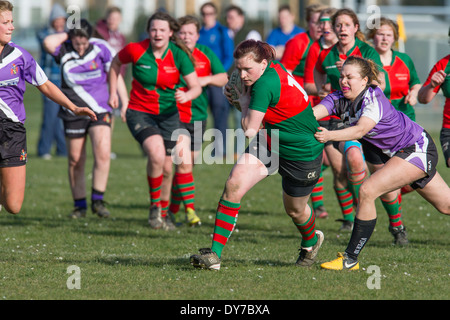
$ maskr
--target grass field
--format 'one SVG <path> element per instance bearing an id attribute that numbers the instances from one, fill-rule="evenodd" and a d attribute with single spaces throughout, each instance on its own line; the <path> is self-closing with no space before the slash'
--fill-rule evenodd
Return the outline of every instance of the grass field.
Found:
<path id="1" fill-rule="evenodd" d="M 294 267 L 300 241 L 298 232 L 282 208 L 280 176 L 269 177 L 248 193 L 243 200 L 236 229 L 223 252 L 222 267 L 219 272 L 196 270 L 189 265 L 189 256 L 202 247 L 210 247 L 216 207 L 231 165 L 199 165 L 195 168 L 196 186 L 196 209 L 204 224 L 198 228 L 183 227 L 173 232 L 150 229 L 147 222 L 149 200 L 145 171 L 146 160 L 124 124 L 117 120 L 113 138 L 113 149 L 118 158 L 112 161 L 109 185 L 105 196 L 112 214 L 111 218 L 101 220 L 89 212 L 85 219 L 72 220 L 67 217 L 73 207 L 67 177 L 67 163 L 65 158 L 54 158 L 50 161 L 41 160 L 35 155 L 41 114 L 41 103 L 36 89 L 30 88 L 26 94 L 28 142 L 27 188 L 22 212 L 14 217 L 3 210 L 0 215 L 0 300 L 81 300 L 239 300 L 433 300 L 448 299 L 450 295 L 450 253 L 448 239 L 450 218 L 440 214 L 416 193 L 405 195 L 403 203 L 404 220 L 411 244 L 405 248 L 392 247 L 392 237 L 388 230 L 388 218 L 378 201 L 377 206 L 379 210 L 377 227 L 370 241 L 360 256 L 361 270 L 356 272 L 332 272 L 320 269 L 319 264 L 307 269 Z M 331 184 L 331 171 L 326 170 L 325 175 L 325 203 L 330 215 L 328 219 L 316 221 L 317 228 L 325 233 L 325 241 L 318 255 L 318 262 L 328 261 L 346 247 L 349 235 L 338 231 L 340 223 L 333 221 L 341 216 Z M 373 279 L 370 266 L 378 266 L 381 276 L 378 287 L 370 289 Z M 445 168 L 441 159 L 439 169 L 446 181 L 450 184 L 450 169 Z M 80 267 L 78 282 L 72 278 L 71 266 Z M 440 122 L 433 128 L 429 128 L 438 144 L 437 131 L 440 127 Z M 70 285 L 79 283 L 79 289 L 69 289 Z M 93 161 L 89 155 L 89 170 Z"/>

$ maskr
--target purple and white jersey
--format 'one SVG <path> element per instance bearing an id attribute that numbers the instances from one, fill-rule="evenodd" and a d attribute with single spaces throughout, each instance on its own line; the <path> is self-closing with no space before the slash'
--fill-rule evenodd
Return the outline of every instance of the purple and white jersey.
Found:
<path id="1" fill-rule="evenodd" d="M 391 157 L 398 151 L 414 144 L 422 139 L 422 132 L 425 130 L 419 125 L 411 120 L 403 113 L 395 109 L 379 87 L 375 86 L 369 86 L 352 102 L 345 98 L 342 91 L 335 91 L 323 99 L 320 103 L 325 106 L 330 114 L 334 114 L 341 118 L 346 126 L 354 126 L 362 116 L 368 117 L 376 123 L 375 127 L 362 138 L 379 148 L 387 155 Z"/>
<path id="2" fill-rule="evenodd" d="M 26 82 L 36 86 L 43 85 L 48 79 L 44 72 L 32 56 L 27 51 L 11 42 L 3 47 L 3 50 L 0 55 L 0 119 L 8 119 L 11 121 L 24 123 L 26 118 L 26 114 L 23 102 L 23 99 L 26 88 Z"/>
<path id="3" fill-rule="evenodd" d="M 112 111 L 112 109 L 108 104 L 109 95 L 107 78 L 111 63 L 116 53 L 106 41 L 95 38 L 89 39 L 90 44 L 84 55 L 80 56 L 69 41 L 62 44 L 57 48 L 53 55 L 56 61 L 61 67 L 61 77 L 62 81 L 61 88 L 63 92 L 73 103 L 79 107 L 87 107 L 98 114 Z M 64 109 L 66 114 L 61 116 L 71 116 L 75 115 L 71 111 Z"/>

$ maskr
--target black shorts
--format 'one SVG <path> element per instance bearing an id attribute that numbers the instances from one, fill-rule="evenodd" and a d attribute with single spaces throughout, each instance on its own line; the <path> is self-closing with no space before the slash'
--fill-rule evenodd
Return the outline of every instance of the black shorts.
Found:
<path id="1" fill-rule="evenodd" d="M 440 141 L 442 149 L 443 154 L 445 159 L 446 166 L 449 167 L 450 151 L 450 129 L 444 128 L 442 128 L 440 134 Z"/>
<path id="2" fill-rule="evenodd" d="M 127 109 L 126 114 L 127 124 L 130 131 L 134 138 L 141 144 L 149 137 L 153 135 L 161 135 L 164 141 L 167 156 L 172 154 L 172 150 L 175 146 L 178 138 L 176 130 L 180 127 L 179 115 L 177 111 L 167 114 L 155 115 L 130 109 Z"/>
<path id="3" fill-rule="evenodd" d="M 19 122 L 13 122 L 8 120 L 2 119 L 0 122 L 0 167 L 14 167 L 26 165 L 27 161 L 27 153 L 26 130 L 23 124 Z"/>
<path id="4" fill-rule="evenodd" d="M 424 130 L 422 134 L 422 139 L 413 145 L 397 151 L 393 156 L 395 156 L 405 160 L 414 165 L 425 172 L 427 176 L 418 180 L 417 180 L 410 184 L 414 189 L 420 188 L 424 188 L 429 181 L 436 175 L 436 168 L 438 161 L 438 154 L 436 146 L 431 136 Z M 374 164 L 384 164 L 391 158 L 387 154 L 383 153 L 381 149 L 374 146 L 362 138 L 360 141 L 363 147 L 365 158 L 367 162 Z"/>
<path id="5" fill-rule="evenodd" d="M 318 121 L 319 125 L 322 127 L 326 128 L 328 131 L 339 130 L 344 128 L 344 125 L 341 119 L 331 118 L 328 120 L 322 121 Z M 328 141 L 323 145 L 327 146 L 333 144 L 333 141 Z"/>
<path id="6" fill-rule="evenodd" d="M 94 121 L 89 118 L 79 117 L 63 118 L 65 136 L 68 138 L 80 138 L 85 137 L 88 133 L 89 128 L 94 126 L 103 125 L 111 127 L 111 113 L 101 113 L 97 115 L 97 121 Z"/>
<path id="7" fill-rule="evenodd" d="M 191 142 L 191 151 L 197 151 L 201 149 L 202 148 L 203 140 L 203 136 L 206 130 L 206 126 L 207 122 L 206 120 L 202 121 L 196 121 L 193 123 L 188 123 L 180 122 L 180 134 L 187 134 L 190 136 Z"/>
<path id="8" fill-rule="evenodd" d="M 267 144 L 265 140 L 264 135 L 260 133 L 251 141 L 245 152 L 255 155 L 266 167 L 269 175 L 273 174 L 278 171 L 282 178 L 282 188 L 285 193 L 292 197 L 301 197 L 309 195 L 311 193 L 319 179 L 321 171 L 323 153 L 321 152 L 317 158 L 311 161 L 289 160 L 273 154 L 267 149 Z"/>

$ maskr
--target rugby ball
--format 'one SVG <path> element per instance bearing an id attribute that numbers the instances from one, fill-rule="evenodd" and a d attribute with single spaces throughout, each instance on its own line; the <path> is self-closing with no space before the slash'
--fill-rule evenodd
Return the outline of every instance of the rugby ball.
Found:
<path id="1" fill-rule="evenodd" d="M 239 90 L 239 93 L 241 93 L 242 84 L 241 81 L 239 70 L 235 69 L 231 74 L 228 81 L 229 91 L 231 94 L 231 99 L 236 101 L 239 97 L 237 90 Z M 240 102 L 235 101 L 230 103 L 238 110 L 241 111 L 241 107 L 239 103 Z"/>

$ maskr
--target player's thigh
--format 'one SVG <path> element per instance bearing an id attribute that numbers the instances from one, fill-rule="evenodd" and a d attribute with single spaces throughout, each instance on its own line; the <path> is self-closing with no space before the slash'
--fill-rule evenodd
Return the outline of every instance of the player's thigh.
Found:
<path id="1" fill-rule="evenodd" d="M 3 204 L 8 211 L 12 213 L 18 213 L 20 210 L 24 199 L 26 180 L 26 165 L 14 167 L 6 167 L 0 168 L 1 190 L 2 200 Z"/>

